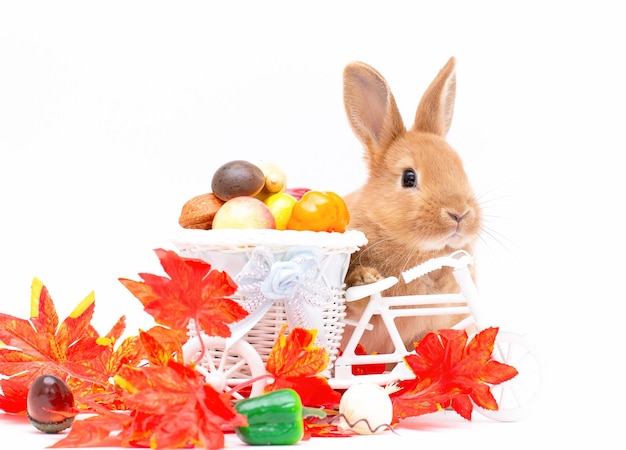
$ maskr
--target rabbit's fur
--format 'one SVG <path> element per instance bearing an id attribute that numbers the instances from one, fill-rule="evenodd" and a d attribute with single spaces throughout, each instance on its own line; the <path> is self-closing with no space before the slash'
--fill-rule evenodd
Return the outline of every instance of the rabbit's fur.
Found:
<path id="1" fill-rule="evenodd" d="M 368 176 L 363 186 L 345 197 L 351 216 L 349 227 L 365 233 L 369 243 L 352 256 L 346 282 L 348 286 L 369 283 L 388 276 L 400 277 L 401 272 L 434 257 L 447 255 L 461 248 L 471 253 L 482 226 L 481 209 L 468 180 L 460 157 L 446 141 L 453 114 L 456 88 L 455 59 L 451 57 L 424 93 L 417 109 L 413 126 L 407 131 L 386 80 L 373 68 L 361 62 L 350 63 L 344 70 L 344 103 L 351 128 L 364 147 Z M 450 270 L 434 271 L 408 284 L 402 281 L 385 292 L 384 296 L 457 292 L 458 288 Z M 409 351 L 426 332 L 451 327 L 460 317 L 433 316 L 398 318 L 396 324 Z M 368 352 L 386 353 L 394 351 L 378 315 L 373 317 L 374 331 L 366 331 L 361 343 Z M 347 319 L 358 320 L 368 299 L 347 303 Z"/>

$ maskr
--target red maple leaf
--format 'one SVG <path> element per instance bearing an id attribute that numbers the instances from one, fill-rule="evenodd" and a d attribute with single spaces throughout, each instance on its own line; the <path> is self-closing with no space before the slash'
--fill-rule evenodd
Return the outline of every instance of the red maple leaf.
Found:
<path id="1" fill-rule="evenodd" d="M 114 353 L 114 344 L 124 330 L 124 317 L 121 317 L 111 331 L 105 336 L 100 336 L 91 324 L 95 303 L 93 292 L 80 302 L 64 321 L 60 322 L 52 299 L 48 291 L 41 281 L 35 278 L 33 282 L 31 298 L 31 315 L 30 320 L 23 319 L 0 313 L 0 373 L 10 378 L 2 381 L 2 394 L 0 398 L 0 408 L 7 412 L 18 413 L 26 411 L 26 393 L 34 379 L 41 375 L 52 374 L 77 385 L 83 380 L 86 391 L 76 391 L 74 396 L 89 395 L 96 390 L 103 392 L 110 388 L 109 377 L 114 369 L 108 371 L 106 367 Z"/>
<path id="2" fill-rule="evenodd" d="M 497 410 L 498 406 L 489 386 L 499 384 L 513 378 L 518 373 L 515 368 L 492 359 L 492 353 L 498 328 L 489 328 L 477 334 L 468 344 L 468 334 L 463 330 L 440 330 L 438 334 L 430 332 L 415 346 L 415 354 L 406 355 L 405 360 L 417 378 L 398 382 L 399 391 L 391 394 L 394 411 L 394 417 L 401 418 L 420 415 L 436 411 L 443 408 L 451 407 L 465 419 L 470 420 L 473 407 L 473 403 L 486 409 Z"/>
<path id="3" fill-rule="evenodd" d="M 345 430 L 335 424 L 328 423 L 328 421 L 304 420 L 305 434 L 311 437 L 347 437 L 354 436 L 355 432 L 351 430 Z M 336 418 L 336 415 L 328 417 Z"/>
<path id="4" fill-rule="evenodd" d="M 125 401 L 131 408 L 128 414 L 113 416 L 108 411 L 103 411 L 98 415 L 85 420 L 75 421 L 67 437 L 57 442 L 53 447 L 81 447 L 109 441 L 109 445 L 125 447 L 186 448 L 197 446 L 205 448 L 224 448 L 223 426 L 243 426 L 247 424 L 245 416 L 239 415 L 230 404 L 224 394 L 219 394 L 211 386 L 204 383 L 204 379 L 191 369 L 172 361 L 166 366 L 153 366 L 122 371 L 117 380 L 127 384 L 126 380 L 120 380 L 123 375 L 141 387 L 130 384 L 126 387 L 134 391 L 125 394 Z"/>
<path id="5" fill-rule="evenodd" d="M 266 386 L 266 391 L 272 391 L 284 388 L 292 388 L 299 394 L 304 405 L 314 407 L 335 408 L 339 403 L 341 395 L 331 388 L 326 378 L 319 375 L 328 365 L 329 361 L 328 353 L 324 347 L 314 346 L 317 330 L 308 330 L 300 328 L 294 328 L 289 334 L 285 336 L 286 325 L 284 325 L 266 362 L 266 369 L 274 377 L 274 382 Z"/>
<path id="6" fill-rule="evenodd" d="M 100 356 L 87 363 L 83 373 L 89 373 L 96 377 L 109 380 L 116 375 L 123 366 L 137 366 L 149 362 L 150 364 L 165 365 L 176 355 L 182 355 L 182 345 L 188 337 L 185 332 L 170 329 L 159 326 L 155 326 L 147 331 L 140 331 L 139 336 L 129 336 L 120 345 L 115 348 L 111 345 Z M 119 388 L 110 382 L 105 386 L 91 383 L 88 379 L 68 378 L 68 384 L 75 397 L 76 403 L 82 407 L 88 408 L 90 404 L 96 403 L 102 405 L 106 405 L 111 409 L 122 409 L 126 408 L 120 396 Z"/>
<path id="7" fill-rule="evenodd" d="M 116 385 L 122 390 L 121 396 L 128 413 L 114 415 L 96 404 L 88 411 L 97 415 L 87 419 L 75 421 L 68 435 L 53 447 L 77 447 L 93 445 L 104 441 L 111 445 L 126 447 L 179 448 L 198 446 L 206 448 L 224 448 L 223 426 L 241 426 L 247 424 L 245 416 L 239 415 L 230 402 L 230 395 L 217 392 L 207 383 L 203 376 L 192 368 L 179 363 L 150 333 L 140 332 L 139 336 L 151 364 L 141 367 L 125 365 L 120 368 L 115 376 Z"/>
<path id="8" fill-rule="evenodd" d="M 104 339 L 110 339 L 110 344 L 98 355 L 88 362 L 84 363 L 82 372 L 88 376 L 83 378 L 70 377 L 67 382 L 74 395 L 77 404 L 82 407 L 95 402 L 101 405 L 106 405 L 111 409 L 124 409 L 125 405 L 121 401 L 118 390 L 112 383 L 108 382 L 118 371 L 123 365 L 137 365 L 143 361 L 143 351 L 137 336 L 126 337 L 118 346 L 114 345 L 119 336 L 113 338 L 107 335 Z M 106 384 L 92 383 L 93 379 L 107 380 Z"/>
<path id="9" fill-rule="evenodd" d="M 230 336 L 229 324 L 245 318 L 248 313 L 243 307 L 229 297 L 236 292 L 237 286 L 227 273 L 212 269 L 210 264 L 199 259 L 181 257 L 176 252 L 160 249 L 155 251 L 165 271 L 171 278 L 150 274 L 140 273 L 143 282 L 120 278 L 123 285 L 140 300 L 148 314 L 152 315 L 157 323 L 178 330 L 185 330 L 191 318 L 207 335 L 226 337 Z"/>
<path id="10" fill-rule="evenodd" d="M 169 353 L 173 355 L 182 355 L 182 346 L 188 339 L 187 330 L 177 330 L 168 328 L 161 326 L 155 326 L 144 332 L 147 335 L 153 338 Z M 145 338 L 140 341 L 145 345 L 146 343 Z"/>
<path id="11" fill-rule="evenodd" d="M 52 448 L 60 448 L 69 447 L 73 448 L 86 447 L 118 447 L 122 446 L 122 439 L 120 435 L 121 431 L 133 421 L 128 412 L 114 412 L 96 403 L 91 403 L 87 410 L 94 415 L 73 422 L 68 434 L 61 439 L 49 447 Z"/>

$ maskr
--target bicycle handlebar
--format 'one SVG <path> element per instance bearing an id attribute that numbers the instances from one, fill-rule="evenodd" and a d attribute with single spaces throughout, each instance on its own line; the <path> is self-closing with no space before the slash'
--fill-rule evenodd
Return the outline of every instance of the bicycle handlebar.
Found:
<path id="1" fill-rule="evenodd" d="M 458 269 L 463 268 L 472 263 L 472 256 L 463 250 L 459 250 L 447 256 L 439 257 L 428 260 L 412 268 L 401 273 L 406 284 L 418 278 L 436 270 L 438 270 L 444 267 L 451 267 L 454 269 Z"/>

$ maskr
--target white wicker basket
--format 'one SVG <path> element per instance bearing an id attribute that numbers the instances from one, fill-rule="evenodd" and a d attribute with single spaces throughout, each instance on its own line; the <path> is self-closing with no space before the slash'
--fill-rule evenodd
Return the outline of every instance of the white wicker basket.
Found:
<path id="1" fill-rule="evenodd" d="M 252 252 L 256 247 L 263 246 L 270 250 L 278 261 L 292 247 L 310 247 L 322 252 L 322 257 L 319 263 L 319 272 L 326 286 L 330 288 L 333 298 L 329 305 L 322 307 L 323 324 L 327 350 L 330 358 L 329 372 L 337 356 L 345 324 L 345 279 L 351 254 L 367 243 L 364 233 L 352 230 L 344 233 L 259 229 L 241 229 L 205 230 L 183 229 L 171 240 L 182 256 L 201 259 L 211 264 L 214 269 L 226 272 L 234 279 L 248 261 Z M 244 339 L 252 345 L 265 363 L 282 328 L 286 321 L 286 314 L 284 302 L 276 300 L 269 310 L 257 324 L 247 334 Z M 235 298 L 239 301 L 246 301 L 242 298 Z"/>

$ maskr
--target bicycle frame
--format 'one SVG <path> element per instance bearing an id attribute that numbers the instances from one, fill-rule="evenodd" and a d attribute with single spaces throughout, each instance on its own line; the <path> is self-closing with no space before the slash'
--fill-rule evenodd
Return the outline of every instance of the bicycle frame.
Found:
<path id="1" fill-rule="evenodd" d="M 346 302 L 358 300 L 369 296 L 369 301 L 359 320 L 355 322 L 346 322 L 346 326 L 355 326 L 342 353 L 334 362 L 334 377 L 329 379 L 329 384 L 336 389 L 345 389 L 358 382 L 370 382 L 382 384 L 398 380 L 414 378 L 414 374 L 404 363 L 403 358 L 410 353 L 406 348 L 394 321 L 398 317 L 407 317 L 437 315 L 468 315 L 452 328 L 465 329 L 473 324 L 480 330 L 482 317 L 479 308 L 479 296 L 468 267 L 472 262 L 471 256 L 462 250 L 448 256 L 432 259 L 401 274 L 407 283 L 428 273 L 446 267 L 451 267 L 456 281 L 460 289 L 458 293 L 383 297 L 381 293 L 400 281 L 395 277 L 389 277 L 372 284 L 352 287 L 346 290 Z M 365 331 L 373 329 L 370 320 L 374 315 L 380 315 L 394 348 L 391 353 L 361 355 L 355 353 L 358 344 Z M 390 372 L 379 374 L 366 374 L 356 375 L 351 372 L 354 365 L 381 364 L 397 364 Z"/>

